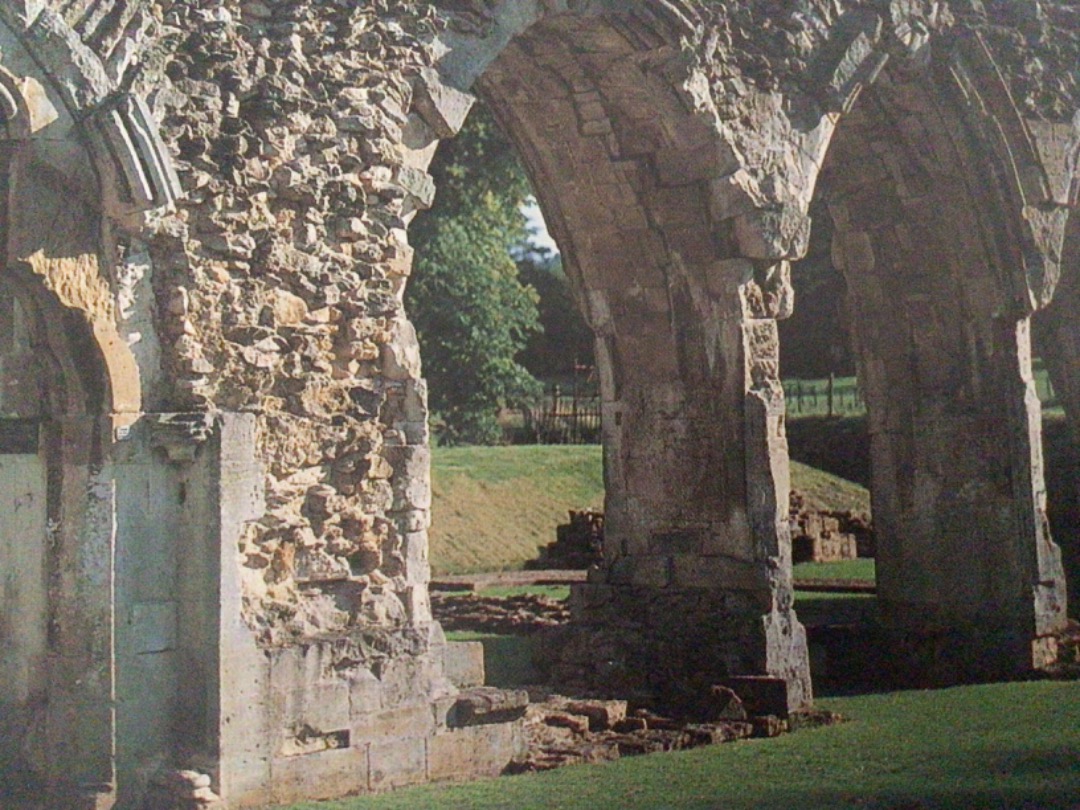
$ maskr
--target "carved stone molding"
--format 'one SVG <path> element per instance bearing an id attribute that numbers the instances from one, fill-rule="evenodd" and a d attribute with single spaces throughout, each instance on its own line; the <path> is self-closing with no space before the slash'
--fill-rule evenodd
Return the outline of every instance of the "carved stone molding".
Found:
<path id="1" fill-rule="evenodd" d="M 163 450 L 171 464 L 185 464 L 194 461 L 199 449 L 212 435 L 214 428 L 214 416 L 208 413 L 185 413 L 181 414 L 158 414 L 147 417 L 150 421 L 151 447 Z"/>

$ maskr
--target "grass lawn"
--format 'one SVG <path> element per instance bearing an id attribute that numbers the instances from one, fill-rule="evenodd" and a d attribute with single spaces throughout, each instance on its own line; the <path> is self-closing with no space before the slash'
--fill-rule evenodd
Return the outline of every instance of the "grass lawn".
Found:
<path id="1" fill-rule="evenodd" d="M 434 448 L 432 474 L 433 487 L 432 526 L 430 532 L 430 558 L 435 575 L 519 569 L 526 560 L 535 558 L 539 547 L 555 540 L 555 526 L 566 521 L 568 510 L 603 507 L 602 455 L 600 446 L 526 446 Z M 804 492 L 810 504 L 825 508 L 869 512 L 869 495 L 864 488 L 827 473 L 792 462 L 793 486 Z"/>
<path id="2" fill-rule="evenodd" d="M 796 579 L 821 579 L 863 581 L 875 582 L 875 560 L 867 558 L 860 558 L 853 560 L 845 560 L 834 562 L 814 562 L 798 563 L 793 566 L 793 574 Z"/>
<path id="3" fill-rule="evenodd" d="M 788 419 L 796 419 L 806 416 L 822 416 L 828 414 L 828 396 L 829 380 L 825 378 L 812 379 L 785 379 L 783 383 Z M 858 393 L 858 383 L 856 377 L 835 377 L 833 381 L 833 414 L 850 416 L 865 414 L 867 408 Z M 1040 358 L 1034 358 L 1033 373 L 1036 391 L 1046 413 L 1063 413 L 1063 408 L 1053 390 L 1048 371 Z"/>
<path id="4" fill-rule="evenodd" d="M 483 588 L 476 592 L 479 596 L 504 598 L 524 595 L 543 596 L 556 600 L 564 600 L 569 597 L 570 589 L 569 585 L 522 585 L 520 586 L 502 586 Z"/>
<path id="5" fill-rule="evenodd" d="M 423 787 L 383 796 L 294 805 L 291 810 L 419 810 L 429 808 L 511 808 L 515 810 L 577 808 L 621 810 L 779 808 L 786 810 L 805 808 L 1066 808 L 1080 806 L 1080 682 L 1032 682 L 836 698 L 818 701 L 821 706 L 841 713 L 850 721 L 834 727 L 805 731 L 771 740 L 754 740 L 676 753 L 630 758 L 609 764 L 571 767 L 543 774 L 517 776 L 452 787 Z"/>
<path id="6" fill-rule="evenodd" d="M 429 554 L 435 575 L 518 569 L 526 560 L 536 558 L 539 547 L 555 540 L 555 526 L 566 521 L 568 509 L 603 508 L 603 487 L 600 448 L 596 446 L 514 446 L 506 447 L 479 447 L 433 448 L 433 499 Z"/>

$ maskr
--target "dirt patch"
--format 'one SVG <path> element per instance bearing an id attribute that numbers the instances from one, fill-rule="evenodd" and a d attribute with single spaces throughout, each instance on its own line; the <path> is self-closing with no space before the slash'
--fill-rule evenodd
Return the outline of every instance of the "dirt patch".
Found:
<path id="1" fill-rule="evenodd" d="M 516 635 L 528 635 L 542 629 L 557 626 L 569 621 L 570 615 L 566 602 L 539 595 L 528 594 L 506 597 L 484 596 L 472 593 L 454 593 L 431 591 L 432 612 L 446 631 L 471 631 L 488 633 Z"/>

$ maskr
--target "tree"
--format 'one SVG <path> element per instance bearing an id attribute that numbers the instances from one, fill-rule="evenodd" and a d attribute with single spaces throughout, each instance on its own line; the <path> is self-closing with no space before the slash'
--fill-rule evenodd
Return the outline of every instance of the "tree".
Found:
<path id="1" fill-rule="evenodd" d="M 491 443 L 500 439 L 497 411 L 510 402 L 538 394 L 539 384 L 516 359 L 529 337 L 539 330 L 536 292 L 520 282 L 512 253 L 522 252 L 529 236 L 521 207 L 532 191 L 512 146 L 483 107 L 476 108 L 458 137 L 441 146 L 431 169 L 438 191 L 434 208 L 417 218 L 411 233 L 417 257 L 416 268 L 405 298 L 418 332 L 426 378 L 430 384 L 430 406 L 442 421 L 439 438 L 443 443 Z"/>
<path id="2" fill-rule="evenodd" d="M 593 366 L 594 362 L 594 335 L 586 323 L 574 299 L 559 256 L 551 254 L 545 250 L 530 250 L 518 256 L 518 266 L 520 279 L 536 290 L 539 297 L 539 318 L 542 331 L 531 336 L 521 356 L 522 362 L 531 373 L 541 379 L 564 379 L 575 375 L 575 365 Z"/>

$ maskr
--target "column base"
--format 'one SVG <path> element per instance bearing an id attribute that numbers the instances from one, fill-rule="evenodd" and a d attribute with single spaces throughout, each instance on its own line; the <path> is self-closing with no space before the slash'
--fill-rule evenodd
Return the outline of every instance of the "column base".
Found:
<path id="1" fill-rule="evenodd" d="M 804 708 L 813 701 L 805 630 L 792 610 L 761 611 L 761 594 L 707 589 L 682 590 L 589 583 L 573 586 L 571 624 L 543 633 L 537 646 L 538 665 L 559 687 L 622 698 L 661 702 L 671 710 L 693 706 L 708 687 L 745 676 L 762 676 L 786 683 L 786 705 L 780 710 L 787 712 Z"/>
<path id="2" fill-rule="evenodd" d="M 989 617 L 948 622 L 929 622 L 921 626 L 888 620 L 898 612 L 896 606 L 882 606 L 883 623 L 877 633 L 878 643 L 898 682 L 918 687 L 935 687 L 1021 678 L 1051 667 L 1058 662 L 1059 643 L 1056 628 L 1042 633 L 1036 632 L 1031 621 L 1016 620 L 1010 621 Z"/>

